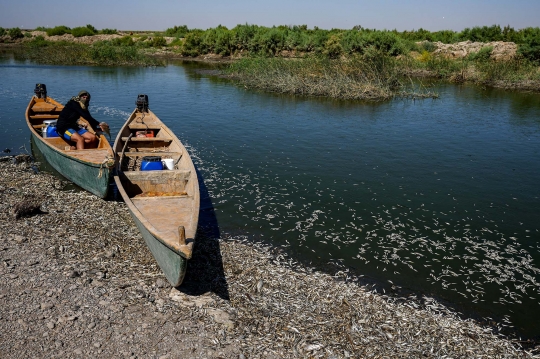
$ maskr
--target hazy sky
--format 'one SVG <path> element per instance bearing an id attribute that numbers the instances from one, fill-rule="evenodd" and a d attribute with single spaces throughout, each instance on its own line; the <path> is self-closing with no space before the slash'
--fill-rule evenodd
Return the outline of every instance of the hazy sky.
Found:
<path id="1" fill-rule="evenodd" d="M 99 29 L 108 28 L 122 30 L 151 30 L 162 31 L 177 25 L 186 25 L 191 29 L 195 28 L 206 29 L 222 25 L 232 28 L 239 24 L 251 24 L 271 27 L 275 25 L 306 25 L 310 28 L 316 26 L 323 29 L 350 29 L 357 24 L 365 28 L 408 30 L 422 28 L 432 31 L 448 29 L 460 31 L 467 27 L 499 25 L 509 25 L 517 29 L 528 27 L 540 27 L 540 0 L 347 0 L 143 0 L 92 0 L 88 1 L 66 0 L 0 0 L 0 27 L 9 28 L 33 29 L 39 26 L 50 27 L 62 25 L 74 27 L 90 24 Z"/>

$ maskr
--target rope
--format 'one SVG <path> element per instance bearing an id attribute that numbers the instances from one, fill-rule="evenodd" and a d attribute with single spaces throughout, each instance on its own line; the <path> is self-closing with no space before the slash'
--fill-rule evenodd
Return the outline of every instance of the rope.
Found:
<path id="1" fill-rule="evenodd" d="M 118 166 L 118 172 L 121 172 L 121 164 L 124 156 L 125 150 L 129 142 L 133 135 L 133 133 L 131 133 L 128 137 L 124 145 L 119 159 Z"/>
<path id="2" fill-rule="evenodd" d="M 97 178 L 101 178 L 103 173 L 103 168 L 105 164 L 108 169 L 114 165 L 114 158 L 109 157 L 111 156 L 106 156 L 102 163 L 100 165 L 100 169 Z"/>

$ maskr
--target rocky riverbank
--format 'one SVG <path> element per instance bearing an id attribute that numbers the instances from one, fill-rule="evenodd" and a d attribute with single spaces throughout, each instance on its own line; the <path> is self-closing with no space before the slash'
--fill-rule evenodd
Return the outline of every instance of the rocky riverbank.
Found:
<path id="1" fill-rule="evenodd" d="M 16 157 L 0 157 L 0 329 L 0 351 L 3 358 L 352 358 L 534 358 L 535 349 L 524 350 L 516 341 L 494 334 L 493 330 L 459 316 L 431 298 L 414 299 L 378 294 L 371 287 L 353 280 L 345 272 L 331 276 L 300 265 L 276 249 L 238 239 L 217 238 L 216 230 L 204 220 L 209 214 L 203 214 L 201 233 L 185 282 L 178 288 L 170 288 L 152 258 L 122 202 L 102 200 L 86 192 L 65 190 L 66 183 L 51 175 L 39 171 L 39 165 L 32 162 L 29 156 L 21 155 Z"/>

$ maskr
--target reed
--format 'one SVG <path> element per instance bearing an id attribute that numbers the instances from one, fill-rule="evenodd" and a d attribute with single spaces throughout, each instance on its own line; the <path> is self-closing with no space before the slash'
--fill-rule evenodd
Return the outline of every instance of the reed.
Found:
<path id="1" fill-rule="evenodd" d="M 519 89 L 535 91 L 539 91 L 540 87 L 540 71 L 538 71 L 538 63 L 521 56 L 506 60 L 495 60 L 490 58 L 491 48 L 487 46 L 479 52 L 460 59 L 452 59 L 441 56 L 435 56 L 425 51 L 415 59 L 410 56 L 400 59 L 400 65 L 402 73 L 413 74 L 422 73 L 424 76 L 448 81 L 456 83 L 469 83 L 506 89 Z"/>
<path id="2" fill-rule="evenodd" d="M 396 97 L 437 97 L 436 94 L 414 88 L 411 84 L 402 77 L 395 59 L 373 49 L 362 56 L 352 56 L 347 58 L 331 59 L 321 56 L 311 56 L 301 59 L 268 58 L 260 57 L 242 59 L 229 65 L 226 71 L 229 77 L 233 79 L 239 84 L 248 88 L 280 93 L 284 93 L 309 96 L 322 96 L 340 99 L 377 101 L 390 99 Z"/>
<path id="3" fill-rule="evenodd" d="M 533 62 L 525 59 L 519 59 L 504 61 L 489 61 L 477 62 L 475 65 L 476 72 L 478 75 L 475 82 L 483 85 L 509 89 L 517 88 L 521 88 L 538 91 L 540 84 L 540 72 L 537 65 Z"/>
<path id="4" fill-rule="evenodd" d="M 90 46 L 68 42 L 50 42 L 43 39 L 43 37 L 37 37 L 32 41 L 28 42 L 17 54 L 17 57 L 21 59 L 28 59 L 40 63 L 63 65 L 83 65 L 116 66 L 159 66 L 164 65 L 162 61 L 154 57 L 146 55 L 137 48 L 132 46 L 116 46 L 108 42 L 96 43 Z"/>

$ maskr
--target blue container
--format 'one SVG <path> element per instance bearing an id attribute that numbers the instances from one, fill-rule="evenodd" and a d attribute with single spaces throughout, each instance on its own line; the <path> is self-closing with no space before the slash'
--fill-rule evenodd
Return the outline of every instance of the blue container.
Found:
<path id="1" fill-rule="evenodd" d="M 47 128 L 47 137 L 59 137 L 59 136 L 56 130 L 56 127 L 54 126 L 49 125 Z"/>
<path id="2" fill-rule="evenodd" d="M 147 156 L 142 158 L 141 169 L 141 171 L 159 170 L 163 170 L 163 166 L 162 161 L 160 156 Z"/>

